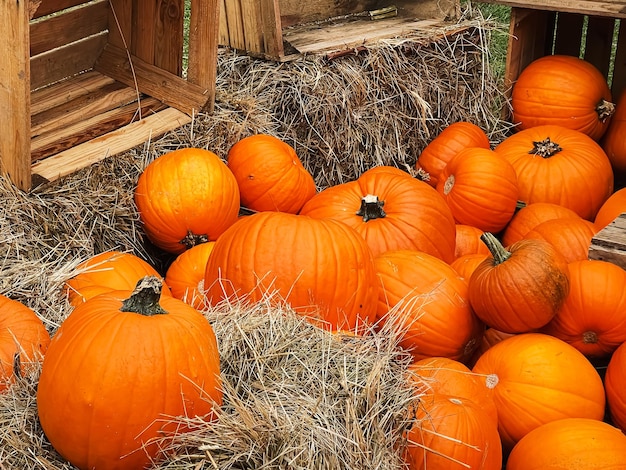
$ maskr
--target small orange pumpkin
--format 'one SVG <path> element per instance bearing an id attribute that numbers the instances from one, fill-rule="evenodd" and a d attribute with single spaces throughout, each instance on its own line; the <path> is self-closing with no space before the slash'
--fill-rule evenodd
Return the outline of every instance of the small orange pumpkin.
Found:
<path id="1" fill-rule="evenodd" d="M 621 214 L 626 212 L 626 187 L 617 190 L 610 196 L 600 208 L 596 216 L 594 222 L 598 232 L 607 226 L 617 218 Z"/>
<path id="2" fill-rule="evenodd" d="M 587 259 L 589 248 L 592 242 L 592 239 L 596 232 L 595 224 L 587 220 L 578 217 L 576 218 L 552 219 L 539 224 L 527 233 L 525 238 L 530 239 L 541 239 L 546 241 L 553 245 L 558 252 L 561 253 L 568 263 L 575 261 Z"/>
<path id="3" fill-rule="evenodd" d="M 480 239 L 483 232 L 484 231 L 474 226 L 463 224 L 456 224 L 456 238 L 455 259 L 468 254 L 489 254 L 489 250 Z"/>
<path id="4" fill-rule="evenodd" d="M 490 256 L 490 254 L 475 253 L 471 254 L 462 255 L 453 261 L 450 265 L 461 277 L 469 281 L 471 275 L 478 265 Z"/>
<path id="5" fill-rule="evenodd" d="M 615 173 L 622 173 L 626 172 L 626 143 L 624 137 L 626 130 L 626 91 L 623 91 L 617 101 L 614 114 L 611 119 L 610 123 L 601 141 L 601 144 L 607 155 L 610 161 Z"/>
<path id="6" fill-rule="evenodd" d="M 201 310 L 207 306 L 204 296 L 204 275 L 209 256 L 213 249 L 215 242 L 206 242 L 197 245 L 187 250 L 176 257 L 167 270 L 165 278 L 165 282 L 170 289 L 173 296 Z"/>
<path id="7" fill-rule="evenodd" d="M 560 218 L 580 218 L 580 216 L 571 209 L 555 203 L 536 202 L 529 204 L 524 204 L 514 215 L 502 235 L 502 242 L 505 247 L 510 245 L 524 238 L 528 232 L 541 223 L 548 220 Z"/>

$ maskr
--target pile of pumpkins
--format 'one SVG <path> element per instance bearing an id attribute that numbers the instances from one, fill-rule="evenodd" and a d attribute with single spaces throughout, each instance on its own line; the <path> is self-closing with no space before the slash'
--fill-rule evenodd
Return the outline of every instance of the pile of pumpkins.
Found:
<path id="1" fill-rule="evenodd" d="M 590 63 L 569 56 L 547 56 L 532 63 L 522 72 L 513 90 L 512 105 L 516 131 L 493 147 L 483 129 L 468 121 L 449 124 L 420 154 L 413 172 L 383 165 L 363 172 L 357 179 L 320 190 L 290 145 L 270 135 L 254 135 L 238 141 L 223 160 L 208 149 L 186 148 L 166 153 L 149 164 L 140 176 L 133 196 L 147 237 L 155 246 L 177 257 L 162 278 L 148 263 L 129 253 L 103 252 L 79 266 L 80 273 L 65 285 L 73 311 L 51 340 L 41 331 L 21 343 L 22 358 L 44 357 L 37 398 L 41 425 L 54 448 L 79 468 L 142 468 L 159 455 L 153 439 L 173 431 L 158 416 L 182 414 L 209 417 L 221 403 L 218 348 L 209 323 L 200 312 L 209 307 L 235 302 L 282 301 L 318 326 L 333 332 L 372 334 L 390 321 L 401 333 L 400 344 L 414 359 L 407 373 L 421 399 L 407 432 L 407 468 L 432 470 L 461 468 L 518 470 L 551 468 L 624 468 L 626 460 L 626 308 L 626 270 L 608 262 L 587 259 L 592 237 L 626 209 L 626 189 L 614 190 L 614 175 L 626 170 L 626 97 L 614 104 L 605 79 Z M 15 375 L 15 359 L 0 358 L 7 382 Z"/>

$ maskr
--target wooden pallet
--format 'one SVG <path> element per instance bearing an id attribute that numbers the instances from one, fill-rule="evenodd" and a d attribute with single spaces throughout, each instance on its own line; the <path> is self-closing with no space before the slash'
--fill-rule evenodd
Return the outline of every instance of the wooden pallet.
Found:
<path id="1" fill-rule="evenodd" d="M 602 260 L 610 262 L 626 269 L 626 213 L 623 213 L 607 226 L 594 236 L 588 253 L 589 259 Z"/>

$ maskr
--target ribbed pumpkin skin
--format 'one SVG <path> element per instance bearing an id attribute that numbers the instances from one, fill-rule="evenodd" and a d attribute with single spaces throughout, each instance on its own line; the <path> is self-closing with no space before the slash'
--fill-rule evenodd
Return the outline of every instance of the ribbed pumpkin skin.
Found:
<path id="1" fill-rule="evenodd" d="M 176 259 L 170 265 L 166 273 L 165 282 L 169 287 L 173 296 L 178 299 L 182 300 L 198 309 L 203 309 L 207 306 L 204 297 L 204 276 L 208 259 L 213 249 L 215 242 L 206 242 L 195 246 L 178 255 Z"/>
<path id="2" fill-rule="evenodd" d="M 559 253 L 561 253 L 568 263 L 580 260 L 584 260 L 588 258 L 588 252 L 592 239 L 596 232 L 595 225 L 590 221 L 580 218 L 566 218 L 562 219 L 554 219 L 543 222 L 534 228 L 526 234 L 525 238 L 530 239 L 541 239 L 546 241 L 553 245 Z"/>
<path id="3" fill-rule="evenodd" d="M 563 127 L 550 125 L 528 128 L 506 138 L 493 150 L 511 163 L 515 169 L 518 177 L 519 199 L 525 203 L 546 202 L 561 205 L 570 209 L 586 220 L 593 220 L 600 207 L 613 192 L 613 172 L 608 158 L 599 144 L 583 133 Z M 535 153 L 536 143 L 544 142 L 548 139 L 560 147 L 560 151 L 544 156 Z"/>
<path id="4" fill-rule="evenodd" d="M 407 434 L 408 441 L 406 461 L 410 470 L 457 470 L 465 469 L 500 470 L 502 466 L 502 448 L 496 425 L 486 411 L 471 401 L 439 394 L 423 397 L 416 413 L 417 421 Z"/>
<path id="5" fill-rule="evenodd" d="M 626 343 L 624 343 L 615 350 L 610 359 L 605 375 L 605 387 L 608 405 L 612 422 L 623 431 L 626 432 L 626 395 L 624 392 L 626 385 Z"/>
<path id="6" fill-rule="evenodd" d="M 600 231 L 612 222 L 618 216 L 622 213 L 626 212 L 626 187 L 616 190 L 605 202 L 596 215 L 594 222 L 597 230 Z"/>
<path id="7" fill-rule="evenodd" d="M 605 406 L 605 399 L 603 383 L 597 371 L 584 355 L 568 344 L 552 336 L 536 333 L 526 333 L 510 337 L 495 344 L 481 355 L 472 369 L 477 374 L 496 374 L 497 380 L 490 383 L 498 412 L 499 430 L 505 450 L 509 450 L 528 433 L 542 424 L 560 419 L 573 417 L 603 420 Z"/>
<path id="8" fill-rule="evenodd" d="M 37 393 L 38 411 L 42 428 L 53 446 L 62 456 L 81 469 L 105 468 L 115 470 L 137 470 L 148 466 L 150 457 L 157 457 L 158 447 L 150 445 L 141 451 L 142 443 L 176 430 L 174 425 L 162 422 L 173 416 L 208 416 L 212 411 L 211 399 L 221 405 L 218 349 L 215 336 L 209 323 L 199 312 L 181 301 L 170 297 L 161 297 L 160 305 L 169 313 L 151 316 L 119 311 L 123 301 L 131 292 L 125 291 L 100 295 L 76 307 L 55 334 L 45 357 Z"/>
<path id="9" fill-rule="evenodd" d="M 608 157 L 615 172 L 626 172 L 626 142 L 623 140 L 626 133 L 626 92 L 622 92 L 616 104 L 615 112 L 611 119 L 610 123 L 601 141 L 601 144 Z"/>
<path id="10" fill-rule="evenodd" d="M 276 212 L 261 212 L 241 219 L 223 234 L 216 242 L 205 271 L 206 300 L 213 305 L 225 299 L 239 296 L 255 302 L 275 292 L 281 297 L 277 301 L 286 301 L 299 313 L 320 320 L 332 330 L 352 330 L 374 319 L 378 294 L 378 287 L 372 255 L 364 239 L 344 224 L 333 220 L 320 220 L 305 216 Z"/>
<path id="11" fill-rule="evenodd" d="M 506 466 L 506 470 L 623 470 L 626 462 L 626 436 L 618 429 L 606 423 L 597 420 L 580 418 L 569 418 L 545 424 L 532 431 L 519 442 L 510 454 Z"/>
<path id="12" fill-rule="evenodd" d="M 608 261 L 592 260 L 581 260 L 569 264 L 570 291 L 560 311 L 541 331 L 559 338 L 569 343 L 588 357 L 608 357 L 622 343 L 626 341 L 626 271 Z"/>
<path id="13" fill-rule="evenodd" d="M 462 362 L 469 359 L 477 346 L 483 331 L 484 326 L 471 310 L 467 295 L 468 288 L 467 282 L 458 275 L 451 266 L 437 258 L 422 252 L 407 250 L 392 250 L 375 257 L 374 261 L 380 285 L 378 301 L 377 318 L 384 324 L 387 320 L 387 313 L 395 307 L 399 310 L 399 316 L 392 312 L 391 318 L 406 330 L 399 345 L 409 350 L 415 360 L 436 356 L 448 357 Z"/>
<path id="14" fill-rule="evenodd" d="M 440 174 L 439 181 L 436 188 L 450 208 L 456 223 L 474 226 L 482 230 L 497 233 L 501 231 L 511 219 L 515 211 L 519 195 L 516 172 L 512 165 L 489 149 L 477 148 L 466 148 L 453 157 L 443 169 Z"/>
<path id="15" fill-rule="evenodd" d="M 461 277 L 469 281 L 471 275 L 477 266 L 488 257 L 491 256 L 488 254 L 475 253 L 471 254 L 462 255 L 454 260 L 450 265 Z"/>
<path id="16" fill-rule="evenodd" d="M 65 288 L 70 304 L 76 306 L 97 295 L 114 291 L 133 290 L 140 279 L 150 275 L 160 277 L 159 273 L 146 261 L 133 254 L 114 250 L 97 254 L 77 266 L 78 274 L 65 282 Z M 164 284 L 162 291 L 164 295 L 172 295 L 169 287 Z"/>
<path id="17" fill-rule="evenodd" d="M 541 223 L 550 220 L 560 218 L 579 218 L 580 216 L 572 210 L 558 204 L 550 203 L 536 202 L 525 206 L 518 210 L 510 221 L 502 235 L 502 241 L 505 247 L 510 245 L 524 238 L 528 232 Z"/>
<path id="18" fill-rule="evenodd" d="M 134 194 L 134 198 L 146 235 L 158 247 L 170 253 L 179 254 L 195 244 L 194 237 L 200 237 L 204 241 L 213 241 L 237 220 L 240 207 L 240 194 L 236 179 L 223 161 L 211 151 L 195 148 L 184 148 L 164 154 L 150 163 L 140 175 Z"/>
<path id="19" fill-rule="evenodd" d="M 463 224 L 456 224 L 456 237 L 455 260 L 461 256 L 469 254 L 489 254 L 489 250 L 480 239 L 480 237 L 484 231 L 474 226 Z"/>
<path id="20" fill-rule="evenodd" d="M 0 294 L 0 392 L 5 391 L 14 380 L 15 376 L 14 365 L 15 354 L 19 354 L 20 368 L 20 374 L 26 374 L 32 365 L 42 360 L 50 342 L 50 336 L 43 324 L 34 311 L 22 303 Z"/>
<path id="21" fill-rule="evenodd" d="M 374 256 L 389 250 L 405 249 L 422 251 L 450 263 L 454 258 L 456 235 L 455 225 L 451 211 L 437 191 L 426 183 L 405 175 L 399 174 L 397 170 L 387 171 L 382 166 L 364 172 L 357 180 L 329 187 L 317 194 L 306 203 L 300 213 L 317 219 L 330 218 L 342 222 L 357 231 L 367 242 Z M 377 196 L 378 200 L 385 203 L 382 207 L 386 215 L 379 218 L 372 218 L 366 221 L 362 215 L 357 215 L 363 199 L 367 194 Z"/>
<path id="22" fill-rule="evenodd" d="M 547 125 L 558 125 L 582 132 L 597 141 L 606 131 L 610 122 L 610 117 L 604 120 L 600 119 L 597 108 L 601 100 L 612 101 L 612 96 L 605 78 L 592 64 L 574 56 L 556 55 L 548 55 L 531 62 L 520 74 L 512 90 L 511 102 L 513 110 L 513 122 L 519 123 L 519 129 L 527 129 L 533 127 Z"/>
<path id="23" fill-rule="evenodd" d="M 230 148 L 227 157 L 227 165 L 234 175 L 240 190 L 241 203 L 244 207 L 257 211 L 279 211 L 297 214 L 304 203 L 316 193 L 316 187 L 313 177 L 303 166 L 294 148 L 285 142 L 273 136 L 264 134 L 258 134 L 241 139 Z"/>
<path id="24" fill-rule="evenodd" d="M 423 150 L 419 156 L 416 165 L 416 169 L 420 168 L 430 175 L 428 182 L 431 186 L 436 187 L 439 180 L 439 175 L 448 162 L 453 157 L 463 149 L 475 147 L 489 149 L 490 145 L 489 139 L 483 130 L 478 126 L 470 122 L 464 121 L 452 123 L 443 129 Z"/>

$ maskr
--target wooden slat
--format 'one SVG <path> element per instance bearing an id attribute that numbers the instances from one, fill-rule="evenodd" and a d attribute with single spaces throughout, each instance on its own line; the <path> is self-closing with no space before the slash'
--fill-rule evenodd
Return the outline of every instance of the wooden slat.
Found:
<path id="1" fill-rule="evenodd" d="M 84 0 L 43 0 L 37 9 L 35 14 L 33 18 L 38 18 L 58 12 L 65 9 L 74 7 L 82 4 L 87 2 Z"/>
<path id="2" fill-rule="evenodd" d="M 219 0 L 219 31 L 218 36 L 219 40 L 219 44 L 224 45 L 230 45 L 230 34 L 228 28 L 227 14 L 226 7 L 227 0 Z M 193 9 L 193 3 L 192 6 Z"/>
<path id="3" fill-rule="evenodd" d="M 132 28 L 132 0 L 109 0 L 110 4 L 109 23 L 109 34 L 108 43 L 122 49 L 130 48 L 131 44 Z"/>
<path id="4" fill-rule="evenodd" d="M 268 58 L 278 59 L 284 55 L 282 28 L 280 17 L 280 9 L 278 0 L 260 0 L 260 9 L 263 20 L 263 32 L 262 30 L 263 44 L 262 49 Z"/>
<path id="5" fill-rule="evenodd" d="M 588 254 L 589 259 L 608 261 L 626 269 L 626 213 L 623 213 L 606 227 L 593 237 Z"/>
<path id="6" fill-rule="evenodd" d="M 134 0 L 132 4 L 131 23 L 131 43 L 130 52 L 137 57 L 146 63 L 154 65 L 154 49 L 157 32 L 158 10 L 158 6 L 159 0 L 151 1 Z"/>
<path id="7" fill-rule="evenodd" d="M 164 110 L 87 142 L 45 159 L 32 165 L 33 179 L 45 181 L 52 181 L 86 167 L 111 156 L 121 153 L 191 122 L 191 117 L 172 108 L 168 108 Z"/>
<path id="8" fill-rule="evenodd" d="M 154 55 L 153 64 L 162 69 L 179 76 L 182 75 L 184 23 L 184 14 L 185 0 L 179 0 L 175 2 L 171 0 L 159 0 L 158 5 L 157 16 L 154 17 L 155 27 Z"/>
<path id="9" fill-rule="evenodd" d="M 552 52 L 555 54 L 569 55 L 578 57 L 581 52 L 581 43 L 583 32 L 584 16 L 577 14 L 559 12 L 556 25 L 556 35 Z"/>
<path id="10" fill-rule="evenodd" d="M 615 21 L 613 18 L 601 17 L 589 17 L 588 23 L 585 50 L 584 53 L 584 59 L 594 65 L 608 80 L 611 58 L 611 53 L 613 38 L 613 33 L 615 26 Z"/>
<path id="11" fill-rule="evenodd" d="M 161 102 L 153 98 L 142 99 L 140 106 L 134 103 L 99 114 L 90 118 L 36 137 L 31 142 L 31 161 L 35 162 L 93 139 L 139 120 L 143 116 L 147 116 L 154 112 L 166 108 Z"/>
<path id="12" fill-rule="evenodd" d="M 42 21 L 30 23 L 30 54 L 33 56 L 57 48 L 86 37 L 106 31 L 108 27 L 108 0 L 104 0 L 85 5 L 81 7 L 56 16 L 52 16 Z"/>
<path id="13" fill-rule="evenodd" d="M 597 16 L 605 16 L 617 18 L 626 18 L 626 2 L 622 0 L 528 0 L 482 0 L 486 3 L 494 3 L 514 7 L 553 11 L 576 13 Z"/>
<path id="14" fill-rule="evenodd" d="M 177 76 L 146 63 L 135 57 L 131 57 L 132 68 L 125 51 L 110 45 L 107 45 L 95 66 L 97 70 L 133 88 L 137 86 L 139 91 L 159 99 L 165 103 L 191 115 L 205 107 L 209 98 L 209 89 L 192 83 Z"/>
<path id="15" fill-rule="evenodd" d="M 244 50 L 256 52 L 265 52 L 263 41 L 263 24 L 265 20 L 261 15 L 260 0 L 240 0 L 241 6 L 241 12 L 243 24 L 244 38 Z"/>
<path id="16" fill-rule="evenodd" d="M 31 87 L 33 90 L 85 71 L 92 69 L 95 62 L 106 42 L 106 34 L 101 34 L 43 54 L 38 55 L 32 58 L 30 63 L 31 71 Z"/>
<path id="17" fill-rule="evenodd" d="M 222 43 L 236 49 L 245 50 L 245 31 L 243 26 L 243 22 L 241 0 L 225 0 L 224 15 L 227 26 L 228 33 L 227 34 L 228 42 Z"/>
<path id="18" fill-rule="evenodd" d="M 2 125 L 2 137 L 0 137 L 0 170 L 9 176 L 12 182 L 22 189 L 30 189 L 31 181 L 29 152 L 30 140 L 30 83 L 29 54 L 29 15 L 26 2 L 2 1 L 0 5 L 0 30 L 3 34 L 3 45 L 0 49 L 0 121 Z"/>

